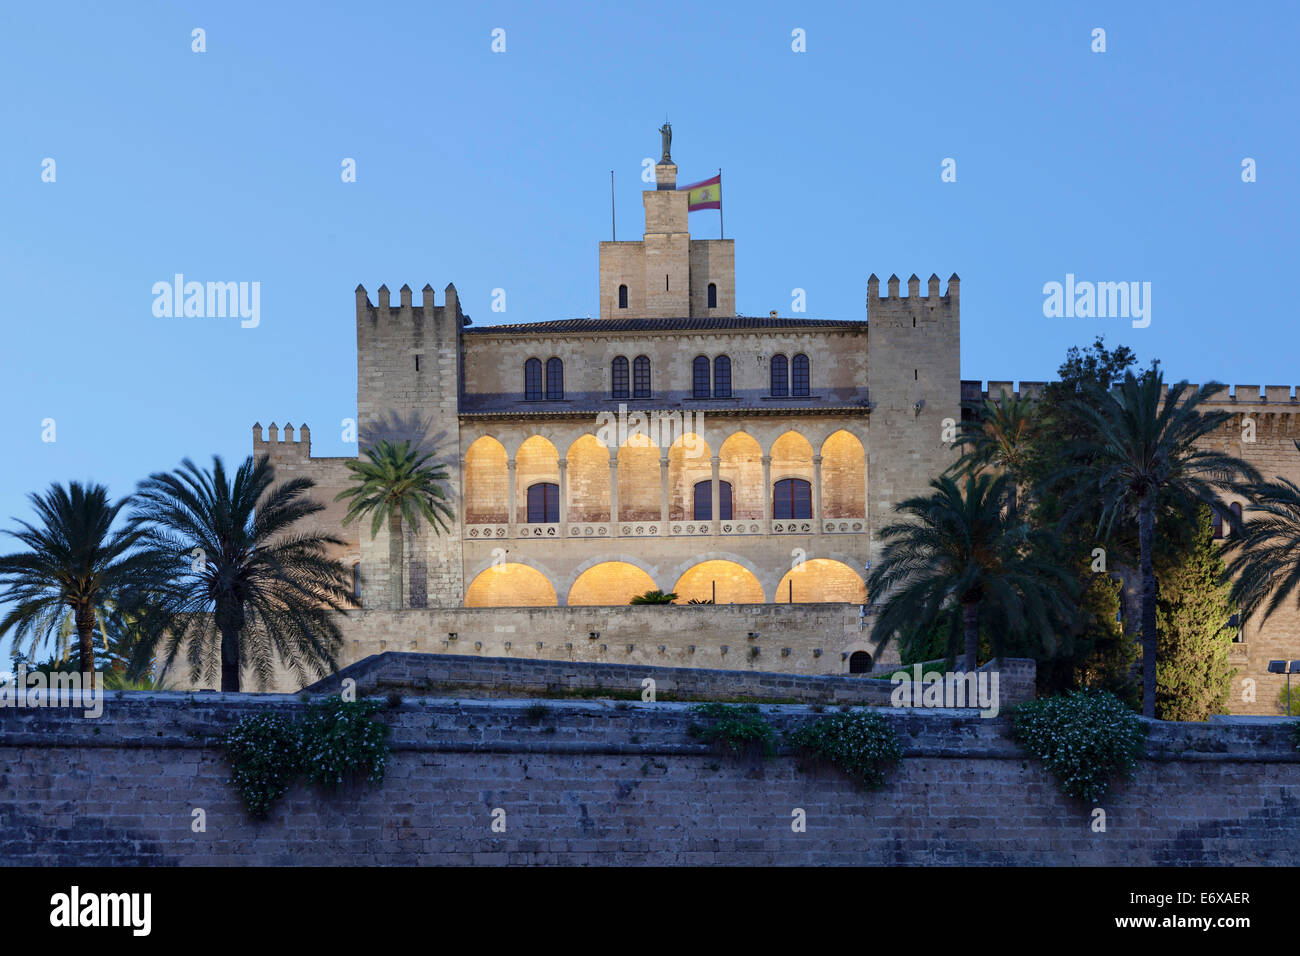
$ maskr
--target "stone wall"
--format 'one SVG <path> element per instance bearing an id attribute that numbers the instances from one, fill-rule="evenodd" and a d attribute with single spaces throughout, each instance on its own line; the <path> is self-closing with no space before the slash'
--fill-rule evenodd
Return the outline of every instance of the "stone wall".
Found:
<path id="1" fill-rule="evenodd" d="M 739 760 L 696 742 L 686 731 L 697 717 L 686 703 L 547 700 L 543 713 L 524 700 L 407 700 L 381 717 L 392 726 L 393 755 L 383 785 L 325 794 L 298 784 L 261 824 L 248 821 L 213 736 L 247 713 L 299 710 L 296 698 L 206 694 L 111 695 L 98 721 L 67 710 L 0 709 L 0 860 L 7 864 L 113 865 L 770 864 L 1186 865 L 1300 863 L 1299 767 L 1285 724 L 1151 724 L 1150 757 L 1104 800 L 1106 832 L 1093 832 L 1093 807 L 1061 797 L 1056 782 L 1012 742 L 1007 718 L 985 720 L 966 712 L 881 710 L 904 741 L 905 760 L 879 792 L 861 792 L 834 769 L 806 770 L 787 752 L 771 760 Z M 787 729 L 818 717 L 807 705 L 764 707 L 777 727 Z M 800 810 L 806 817 L 806 833 L 791 829 Z M 194 832 L 195 810 L 203 810 L 205 830 Z"/>
<path id="2" fill-rule="evenodd" d="M 317 694 L 339 693 L 347 680 L 354 681 L 357 695 L 380 695 L 392 691 L 424 697 L 610 696 L 616 699 L 643 698 L 650 678 L 655 700 L 733 700 L 889 706 L 895 685 L 888 677 L 813 676 L 753 670 L 742 671 L 603 663 L 589 663 L 388 652 L 369 657 L 306 689 Z M 1001 710 L 1035 697 L 1035 662 L 1027 659 L 1008 659 L 987 664 L 979 670 L 999 672 L 998 705 Z"/>

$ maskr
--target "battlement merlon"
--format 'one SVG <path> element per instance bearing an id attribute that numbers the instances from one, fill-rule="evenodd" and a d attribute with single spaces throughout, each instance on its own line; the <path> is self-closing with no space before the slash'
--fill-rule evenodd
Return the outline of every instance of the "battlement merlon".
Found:
<path id="1" fill-rule="evenodd" d="M 445 296 L 444 306 L 436 305 L 433 287 L 426 283 L 422 290 L 422 300 L 419 306 L 413 305 L 413 292 L 405 283 L 399 291 L 399 305 L 395 310 L 390 303 L 390 291 L 386 285 L 381 285 L 376 292 L 377 304 L 371 304 L 366 288 L 360 284 L 355 288 L 357 320 L 359 324 L 364 319 L 374 322 L 395 320 L 405 322 L 424 321 L 430 319 L 437 321 L 453 315 L 462 327 L 470 324 L 470 317 L 461 311 L 454 283 L 449 283 L 444 290 Z"/>
<path id="2" fill-rule="evenodd" d="M 1212 389 L 1209 404 L 1300 405 L 1300 386 L 1266 386 L 1261 390 L 1261 386 L 1250 384 L 1233 386 L 1231 390 L 1225 384 L 1211 383 Z M 961 380 L 961 397 L 963 402 L 976 402 L 986 399 L 997 399 L 1003 394 L 1009 397 L 1022 398 L 1037 398 L 1049 383 L 1038 381 L 1021 381 L 1017 390 L 1014 381 L 989 380 L 986 385 L 983 380 Z M 1184 397 L 1193 394 L 1202 386 L 1191 382 L 1184 391 Z M 1170 383 L 1165 383 L 1161 396 L 1167 395 Z"/>
<path id="3" fill-rule="evenodd" d="M 927 285 L 927 296 L 920 296 L 920 280 L 914 273 L 908 280 L 908 296 L 900 296 L 900 279 L 896 274 L 892 274 L 887 281 L 887 296 L 879 296 L 880 279 L 873 273 L 868 280 L 868 288 L 867 307 L 869 316 L 872 305 L 878 303 L 903 302 L 919 299 L 926 300 L 941 299 L 956 304 L 959 300 L 960 279 L 956 273 L 952 274 L 948 281 L 947 291 L 941 296 L 940 291 L 941 279 L 934 273 L 929 277 Z"/>
<path id="4" fill-rule="evenodd" d="M 277 423 L 273 422 L 267 427 L 267 437 L 263 439 L 263 426 L 259 423 L 253 424 L 253 449 L 254 459 L 266 453 L 273 458 L 295 457 L 305 459 L 310 458 L 311 441 L 310 428 L 304 423 L 300 428 L 297 440 L 294 436 L 294 426 L 290 423 L 286 423 L 282 438 Z"/>

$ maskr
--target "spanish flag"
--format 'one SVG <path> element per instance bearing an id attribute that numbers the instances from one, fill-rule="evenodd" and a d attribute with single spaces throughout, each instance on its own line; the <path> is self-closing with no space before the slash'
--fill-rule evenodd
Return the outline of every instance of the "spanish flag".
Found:
<path id="1" fill-rule="evenodd" d="M 688 211 L 694 211 L 702 209 L 721 209 L 721 174 L 714 177 L 688 186 L 680 187 L 680 191 L 688 191 Z"/>

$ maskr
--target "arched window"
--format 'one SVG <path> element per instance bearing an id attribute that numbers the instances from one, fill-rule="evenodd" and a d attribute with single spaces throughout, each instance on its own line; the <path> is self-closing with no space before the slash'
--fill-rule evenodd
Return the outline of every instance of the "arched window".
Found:
<path id="1" fill-rule="evenodd" d="M 1220 513 L 1216 510 L 1212 508 L 1212 537 L 1216 540 L 1222 539 L 1224 535 L 1223 528 L 1223 519 Z"/>
<path id="2" fill-rule="evenodd" d="M 772 515 L 774 519 L 790 520 L 811 518 L 811 487 L 809 482 L 802 479 L 792 478 L 777 481 L 774 487 Z"/>
<path id="3" fill-rule="evenodd" d="M 712 309 L 717 307 L 717 288 L 715 283 L 709 283 L 707 289 L 707 307 Z"/>
<path id="4" fill-rule="evenodd" d="M 527 523 L 555 523 L 559 521 L 558 497 L 558 485 L 554 483 L 538 483 L 528 487 L 527 498 Z"/>
<path id="5" fill-rule="evenodd" d="M 730 398 L 732 394 L 731 389 L 731 363 L 728 356 L 722 355 L 714 359 L 714 398 Z"/>
<path id="6" fill-rule="evenodd" d="M 1232 502 L 1229 507 L 1238 522 L 1240 521 L 1242 514 L 1242 505 L 1238 502 Z"/>
<path id="7" fill-rule="evenodd" d="M 542 382 L 542 366 L 539 359 L 533 358 L 526 361 L 525 366 L 525 400 L 539 400 L 543 399 Z"/>
<path id="8" fill-rule="evenodd" d="M 621 309 L 626 309 L 628 306 L 628 288 L 626 284 L 620 284 L 618 294 L 619 299 L 618 306 Z"/>
<path id="9" fill-rule="evenodd" d="M 868 674 L 871 670 L 871 657 L 866 651 L 856 651 L 849 656 L 849 674 Z"/>
<path id="10" fill-rule="evenodd" d="M 776 397 L 787 397 L 789 392 L 788 359 L 782 354 L 777 354 L 772 357 L 770 364 L 771 386 L 771 396 Z"/>
<path id="11" fill-rule="evenodd" d="M 546 400 L 559 400 L 564 398 L 563 371 L 563 363 L 557 356 L 547 360 L 546 371 Z"/>
<path id="12" fill-rule="evenodd" d="M 360 563 L 357 562 L 352 565 L 352 590 L 354 599 L 360 602 L 361 594 L 361 576 Z"/>
<path id="13" fill-rule="evenodd" d="M 612 382 L 612 398 L 617 399 L 625 399 L 629 397 L 629 367 L 628 360 L 622 356 L 613 359 L 611 372 Z"/>
<path id="14" fill-rule="evenodd" d="M 693 487 L 693 520 L 700 521 L 712 520 L 712 483 L 709 479 L 695 483 Z M 732 520 L 732 486 L 730 482 L 719 482 L 719 519 L 725 521 Z"/>
<path id="15" fill-rule="evenodd" d="M 809 396 L 810 390 L 809 358 L 804 354 L 798 354 L 793 357 L 792 370 L 792 395 L 797 396 Z"/>
<path id="16" fill-rule="evenodd" d="M 708 398 L 710 394 L 710 360 L 702 355 L 695 358 L 693 364 L 693 398 Z"/>
<path id="17" fill-rule="evenodd" d="M 649 358 L 643 355 L 636 358 L 633 364 L 633 398 L 649 398 L 651 394 L 651 364 Z"/>

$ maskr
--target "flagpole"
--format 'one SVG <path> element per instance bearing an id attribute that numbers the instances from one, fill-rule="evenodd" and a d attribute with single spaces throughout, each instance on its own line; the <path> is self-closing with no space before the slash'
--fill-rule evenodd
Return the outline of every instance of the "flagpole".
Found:
<path id="1" fill-rule="evenodd" d="M 611 235 L 612 241 L 616 241 L 615 201 L 614 200 L 614 170 L 611 170 L 610 178 L 611 184 Z"/>
<path id="2" fill-rule="evenodd" d="M 721 199 L 719 202 L 720 228 L 720 239 L 725 237 L 725 233 L 723 221 L 723 213 Z M 722 170 L 719 166 L 719 193 L 720 195 L 721 181 Z"/>

